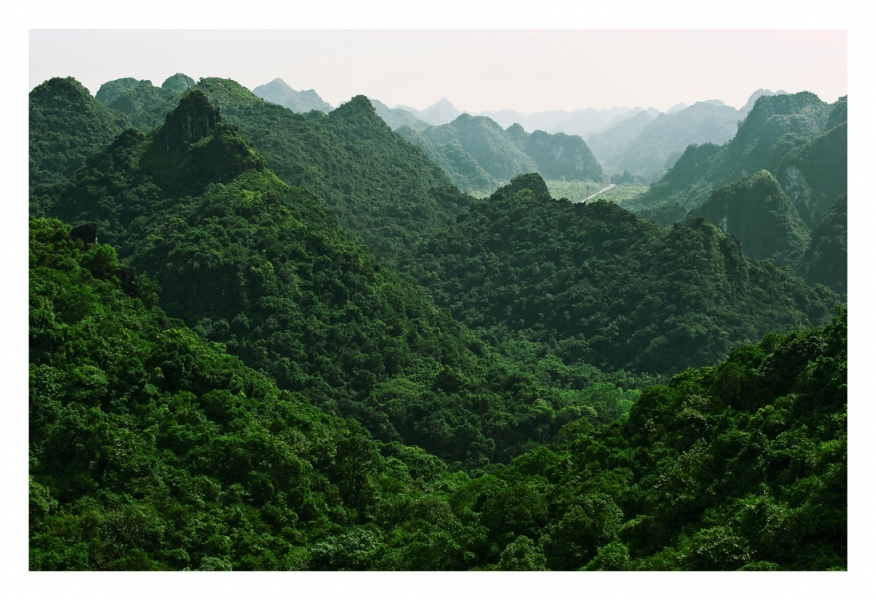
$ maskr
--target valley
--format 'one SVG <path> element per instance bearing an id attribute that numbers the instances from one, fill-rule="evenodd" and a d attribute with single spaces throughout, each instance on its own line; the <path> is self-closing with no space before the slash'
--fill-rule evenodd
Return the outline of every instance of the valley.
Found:
<path id="1" fill-rule="evenodd" d="M 357 94 L 334 108 L 314 90 L 297 91 L 278 78 L 251 90 L 232 79 L 174 74 L 159 85 L 129 77 L 105 82 L 94 95 L 71 76 L 51 78 L 30 91 L 29 174 L 29 566 L 31 570 L 636 570 L 847 570 L 847 97 L 829 103 L 812 93 L 757 90 L 740 110 L 713 99 L 663 112 L 644 107 L 521 114 L 509 109 L 474 115 L 457 110 L 446 98 L 422 111 Z"/>

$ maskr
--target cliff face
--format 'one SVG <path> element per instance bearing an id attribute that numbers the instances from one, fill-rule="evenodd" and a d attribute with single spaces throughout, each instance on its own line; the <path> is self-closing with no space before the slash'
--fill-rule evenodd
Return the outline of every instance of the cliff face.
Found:
<path id="1" fill-rule="evenodd" d="M 177 108 L 167 115 L 163 131 L 166 148 L 170 149 L 193 143 L 209 135 L 220 119 L 220 110 L 212 105 L 206 95 L 197 90 L 183 98 Z"/>

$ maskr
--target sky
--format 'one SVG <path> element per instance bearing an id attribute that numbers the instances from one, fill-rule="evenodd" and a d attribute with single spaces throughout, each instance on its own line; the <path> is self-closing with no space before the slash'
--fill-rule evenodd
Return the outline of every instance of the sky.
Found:
<path id="1" fill-rule="evenodd" d="M 250 89 L 279 77 L 296 90 L 313 89 L 334 107 L 360 93 L 393 106 L 401 103 L 421 110 L 445 97 L 459 110 L 470 112 L 509 109 L 526 114 L 540 111 L 643 106 L 665 110 L 676 104 L 717 99 L 739 109 L 758 88 L 791 92 L 812 91 L 828 103 L 847 93 L 847 34 L 845 30 L 617 30 L 605 29 L 429 30 L 425 29 L 361 30 L 215 30 L 33 29 L 29 35 L 29 80 L 31 89 L 52 76 L 73 76 L 95 95 L 102 83 L 125 76 L 149 80 L 156 86 L 178 71 L 197 79 L 201 77 L 228 77 Z"/>

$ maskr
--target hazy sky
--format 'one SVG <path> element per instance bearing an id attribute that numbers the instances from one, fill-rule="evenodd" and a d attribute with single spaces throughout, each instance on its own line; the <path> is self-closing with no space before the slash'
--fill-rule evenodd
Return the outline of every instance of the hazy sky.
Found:
<path id="1" fill-rule="evenodd" d="M 758 87 L 793 92 L 809 90 L 831 103 L 847 92 L 847 32 L 843 30 L 31 30 L 29 40 L 29 79 L 31 88 L 53 76 L 74 76 L 94 94 L 105 81 L 123 77 L 148 79 L 158 86 L 169 76 L 180 71 L 195 79 L 214 76 L 231 78 L 250 89 L 279 77 L 296 90 L 313 89 L 333 107 L 359 93 L 374 97 L 391 106 L 400 103 L 423 109 L 445 96 L 459 109 L 471 112 L 510 109 L 525 113 L 556 109 L 654 106 L 662 111 L 679 102 L 719 99 L 738 109 Z"/>

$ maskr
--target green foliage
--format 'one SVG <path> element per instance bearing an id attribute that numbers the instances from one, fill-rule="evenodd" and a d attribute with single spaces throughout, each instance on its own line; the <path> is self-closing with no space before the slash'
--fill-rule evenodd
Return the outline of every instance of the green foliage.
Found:
<path id="1" fill-rule="evenodd" d="M 847 194 L 847 123 L 842 123 L 804 145 L 796 148 L 784 157 L 777 172 L 779 180 L 787 191 L 804 222 L 811 230 L 815 227 L 837 197 Z"/>
<path id="2" fill-rule="evenodd" d="M 778 265 L 796 266 L 809 244 L 809 233 L 804 223 L 777 181 L 767 170 L 759 172 L 713 192 L 705 203 L 688 213 L 688 217 L 705 217 L 724 231 L 737 237 L 746 255 L 758 259 L 771 259 Z"/>
<path id="3" fill-rule="evenodd" d="M 229 80 L 210 78 L 201 80 L 197 85 L 220 109 L 224 120 L 239 127 L 241 133 L 265 159 L 269 167 L 287 184 L 311 191 L 336 213 L 343 227 L 380 259 L 394 261 L 423 236 L 448 222 L 469 202 L 469 198 L 455 189 L 439 167 L 433 164 L 420 149 L 406 142 L 391 131 L 375 112 L 367 98 L 359 95 L 327 116 L 317 112 L 312 117 L 296 114 L 285 108 L 263 101 L 244 88 Z"/>
<path id="4" fill-rule="evenodd" d="M 799 274 L 811 285 L 823 284 L 838 293 L 844 300 L 847 296 L 848 280 L 847 241 L 848 221 L 847 210 L 847 196 L 837 199 L 824 215 L 812 234 L 811 242 L 797 268 Z"/>
<path id="5" fill-rule="evenodd" d="M 567 397 L 506 361 L 497 361 L 478 339 L 446 312 L 438 310 L 414 283 L 378 263 L 341 232 L 334 217 L 307 191 L 289 188 L 267 169 L 259 156 L 232 125 L 225 124 L 200 90 L 194 89 L 167 118 L 165 125 L 145 135 L 129 130 L 79 172 L 58 197 L 55 214 L 70 222 L 94 221 L 100 223 L 100 240 L 117 245 L 119 255 L 162 287 L 161 306 L 209 341 L 220 343 L 250 366 L 270 376 L 283 388 L 304 393 L 312 403 L 329 412 L 356 418 L 379 440 L 417 446 L 473 472 L 510 459 L 532 445 L 549 441 L 578 408 L 563 412 L 566 403 L 587 404 L 587 399 Z M 593 401 L 593 410 L 603 421 L 621 413 L 615 404 Z"/>
<path id="6" fill-rule="evenodd" d="M 163 570 L 172 569 L 233 570 L 342 567 L 352 554 L 320 563 L 319 544 L 366 521 L 400 494 L 385 486 L 390 471 L 398 482 L 410 481 L 403 463 L 381 459 L 376 443 L 355 423 L 316 412 L 300 395 L 279 389 L 266 377 L 246 367 L 217 344 L 203 342 L 180 322 L 122 292 L 119 281 L 120 266 L 111 247 L 71 240 L 68 227 L 55 220 L 32 220 L 30 254 L 30 568 L 37 570 Z M 411 482 L 403 495 L 413 500 L 423 495 Z"/>
<path id="7" fill-rule="evenodd" d="M 129 88 L 116 95 L 114 99 L 108 106 L 126 115 L 133 126 L 143 131 L 148 131 L 162 124 L 168 112 L 174 109 L 179 102 L 186 88 L 180 89 L 183 85 L 176 85 L 172 87 L 155 87 L 151 85 L 138 85 Z"/>
<path id="8" fill-rule="evenodd" d="M 729 142 L 721 146 L 711 143 L 688 146 L 673 167 L 641 197 L 631 209 L 643 209 L 668 201 L 678 202 L 689 210 L 704 202 L 714 190 L 764 169 L 774 173 L 788 195 L 800 210 L 794 191 L 789 185 L 789 177 L 793 178 L 803 190 L 810 175 L 810 166 L 819 167 L 808 163 L 787 175 L 782 167 L 783 159 L 796 149 L 803 147 L 824 133 L 832 107 L 808 91 L 795 94 L 760 96 Z M 832 144 L 830 157 L 825 156 L 830 162 L 845 161 L 845 145 Z M 810 228 L 813 224 L 801 210 L 800 215 Z M 844 193 L 844 188 L 830 196 L 829 201 Z"/>
<path id="9" fill-rule="evenodd" d="M 782 331 L 824 323 L 838 297 L 825 288 L 813 290 L 788 271 L 744 256 L 737 241 L 701 219 L 692 219 L 667 231 L 641 220 L 616 205 L 602 201 L 580 204 L 554 200 L 518 187 L 477 202 L 449 228 L 418 246 L 405 265 L 431 293 L 435 301 L 471 327 L 503 327 L 512 335 L 545 344 L 568 365 L 590 364 L 602 370 L 669 375 L 693 366 L 715 364 L 736 345 L 753 341 L 771 331 Z"/>
<path id="10" fill-rule="evenodd" d="M 146 87 L 152 87 L 151 81 L 147 80 L 139 80 L 130 77 L 126 78 L 122 78 L 110 81 L 103 84 L 95 95 L 95 99 L 104 105 L 108 106 L 122 93 L 132 88 L 141 86 Z"/>
<path id="11" fill-rule="evenodd" d="M 479 568 L 541 568 L 542 561 L 551 570 L 845 570 L 847 558 L 846 317 L 844 309 L 826 328 L 769 336 L 757 345 L 736 348 L 720 366 L 687 371 L 663 385 L 646 389 L 625 421 L 568 436 L 563 443 L 532 451 L 516 459 L 510 467 L 459 489 L 451 502 L 455 512 L 490 528 L 491 547 Z"/>
<path id="12" fill-rule="evenodd" d="M 184 92 L 195 85 L 195 83 L 193 79 L 181 73 L 177 73 L 169 77 L 162 83 L 161 88 L 164 89 L 180 92 Z"/>
<path id="13" fill-rule="evenodd" d="M 125 116 L 100 104 L 74 78 L 53 78 L 34 88 L 29 94 L 29 175 L 31 188 L 43 184 L 50 184 L 60 182 L 72 176 L 74 172 L 83 166 L 90 155 L 108 145 L 124 129 L 131 125 Z"/>

